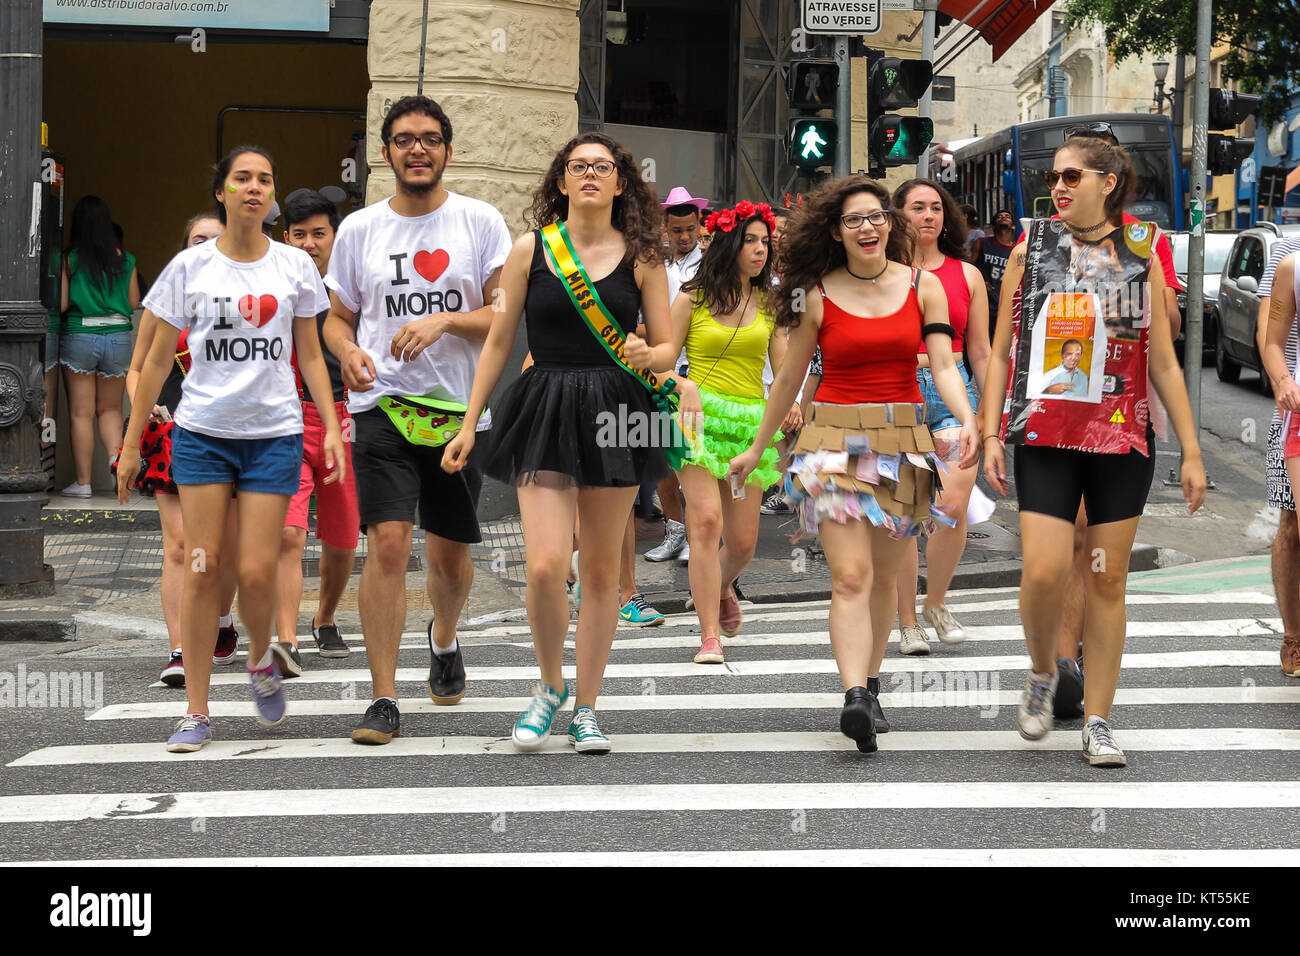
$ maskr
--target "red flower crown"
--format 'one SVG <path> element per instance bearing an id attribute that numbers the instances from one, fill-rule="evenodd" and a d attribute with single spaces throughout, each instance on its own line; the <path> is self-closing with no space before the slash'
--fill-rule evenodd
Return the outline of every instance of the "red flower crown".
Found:
<path id="1" fill-rule="evenodd" d="M 724 209 L 709 215 L 704 224 L 708 233 L 712 234 L 720 229 L 724 232 L 731 232 L 738 223 L 744 222 L 757 216 L 761 217 L 771 232 L 775 229 L 775 217 L 769 205 L 765 203 L 756 204 L 748 201 L 741 201 L 732 209 Z"/>

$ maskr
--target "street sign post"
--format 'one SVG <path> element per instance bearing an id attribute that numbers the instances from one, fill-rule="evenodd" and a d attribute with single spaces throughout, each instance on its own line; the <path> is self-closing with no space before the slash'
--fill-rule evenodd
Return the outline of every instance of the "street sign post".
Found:
<path id="1" fill-rule="evenodd" d="M 881 28 L 881 0 L 801 0 L 801 22 L 804 33 L 812 34 L 843 35 L 848 36 L 879 33 Z"/>

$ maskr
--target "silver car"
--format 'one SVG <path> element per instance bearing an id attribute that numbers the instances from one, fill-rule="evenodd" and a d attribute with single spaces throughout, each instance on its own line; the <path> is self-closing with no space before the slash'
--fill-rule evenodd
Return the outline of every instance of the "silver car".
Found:
<path id="1" fill-rule="evenodd" d="M 1214 359 L 1216 334 L 1214 315 L 1221 275 L 1238 234 L 1230 231 L 1206 232 L 1204 246 L 1204 268 L 1202 313 L 1203 329 L 1203 365 Z M 1190 313 L 1187 306 L 1188 258 L 1189 232 L 1168 232 L 1172 248 L 1175 271 L 1185 290 L 1176 296 L 1183 321 L 1179 336 L 1175 344 L 1179 360 L 1183 361 L 1183 345 L 1187 321 Z"/>
<path id="2" fill-rule="evenodd" d="M 1229 383 L 1238 381 L 1243 367 L 1256 371 L 1262 370 L 1262 362 L 1256 340 L 1257 316 L 1259 304 L 1259 284 L 1275 244 L 1283 238 L 1300 234 L 1300 225 L 1279 225 L 1261 222 L 1237 235 L 1221 276 L 1217 301 L 1212 318 L 1216 333 L 1215 346 L 1215 362 L 1218 379 Z M 1260 387 L 1265 393 L 1269 391 L 1268 377 L 1260 374 Z"/>

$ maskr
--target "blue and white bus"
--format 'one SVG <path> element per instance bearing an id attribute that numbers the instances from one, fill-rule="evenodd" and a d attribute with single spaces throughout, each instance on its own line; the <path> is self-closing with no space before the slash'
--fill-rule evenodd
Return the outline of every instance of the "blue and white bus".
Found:
<path id="1" fill-rule="evenodd" d="M 1010 209 L 1016 219 L 1049 217 L 1055 212 L 1043 174 L 1051 168 L 1054 153 L 1075 128 L 1109 128 L 1132 159 L 1137 173 L 1136 190 L 1127 210 L 1138 219 L 1155 222 L 1168 232 L 1184 229 L 1183 199 L 1187 181 L 1175 146 L 1171 120 L 1164 115 L 1115 113 L 1056 117 L 1019 124 L 960 147 L 953 155 L 954 170 L 943 178 L 957 202 L 974 204 L 981 223 L 990 223 L 998 209 Z"/>

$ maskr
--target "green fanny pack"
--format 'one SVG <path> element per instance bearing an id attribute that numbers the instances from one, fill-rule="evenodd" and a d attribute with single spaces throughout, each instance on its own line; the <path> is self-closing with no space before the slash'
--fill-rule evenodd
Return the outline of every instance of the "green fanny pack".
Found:
<path id="1" fill-rule="evenodd" d="M 414 444 L 436 447 L 449 442 L 463 426 L 467 409 L 466 405 L 433 398 L 405 396 L 385 396 L 377 403 L 404 438 Z"/>

